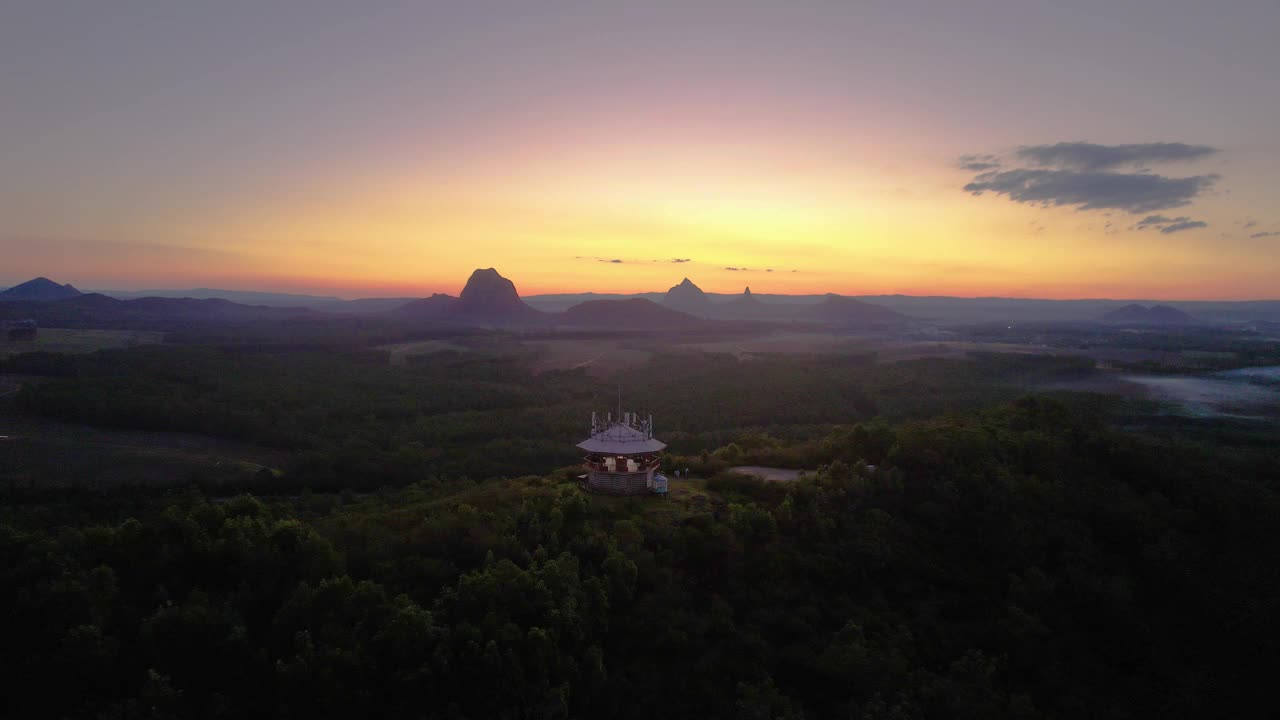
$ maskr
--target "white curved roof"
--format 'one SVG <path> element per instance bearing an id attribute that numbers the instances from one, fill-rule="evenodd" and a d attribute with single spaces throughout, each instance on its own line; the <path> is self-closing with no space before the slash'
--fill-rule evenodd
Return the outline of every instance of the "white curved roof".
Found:
<path id="1" fill-rule="evenodd" d="M 578 444 L 577 447 L 589 452 L 607 454 L 625 455 L 657 452 L 665 448 L 665 444 L 630 426 L 620 422 L 616 422 L 605 430 Z"/>

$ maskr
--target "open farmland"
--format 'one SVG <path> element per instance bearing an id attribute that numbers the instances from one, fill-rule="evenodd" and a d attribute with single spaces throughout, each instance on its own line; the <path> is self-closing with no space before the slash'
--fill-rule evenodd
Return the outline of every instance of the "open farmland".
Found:
<path id="1" fill-rule="evenodd" d="M 13 342 L 0 340 L 0 358 L 30 352 L 42 351 L 56 353 L 83 353 L 106 349 L 114 349 L 161 343 L 165 333 L 152 331 L 49 328 L 39 328 L 37 338 L 33 341 L 21 341 Z"/>

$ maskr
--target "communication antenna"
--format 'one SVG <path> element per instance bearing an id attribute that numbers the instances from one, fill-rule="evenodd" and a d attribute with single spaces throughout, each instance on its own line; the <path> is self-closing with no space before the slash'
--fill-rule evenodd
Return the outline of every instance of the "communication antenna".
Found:
<path id="1" fill-rule="evenodd" d="M 621 387 L 620 383 L 617 387 L 618 409 L 618 414 L 619 418 L 625 422 L 623 414 L 622 405 L 622 398 Z"/>

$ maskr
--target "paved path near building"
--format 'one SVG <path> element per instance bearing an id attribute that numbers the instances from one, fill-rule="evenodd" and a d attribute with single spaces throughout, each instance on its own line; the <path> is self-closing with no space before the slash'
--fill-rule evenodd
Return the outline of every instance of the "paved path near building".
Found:
<path id="1" fill-rule="evenodd" d="M 803 471 L 799 470 L 781 468 L 757 466 L 737 466 L 729 469 L 730 471 L 746 475 L 750 475 L 758 477 L 766 481 L 789 482 L 798 480 Z"/>

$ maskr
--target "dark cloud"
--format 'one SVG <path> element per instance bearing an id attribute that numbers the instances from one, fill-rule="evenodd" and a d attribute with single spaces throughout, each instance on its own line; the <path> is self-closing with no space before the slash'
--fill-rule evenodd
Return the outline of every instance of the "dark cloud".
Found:
<path id="1" fill-rule="evenodd" d="M 1073 206 L 1079 209 L 1118 209 L 1133 213 L 1140 213 L 1185 206 L 1209 188 L 1218 179 L 1218 175 L 1201 175 L 1182 178 L 1171 178 L 1153 174 L 1019 168 L 1011 170 L 981 173 L 963 188 L 976 196 L 989 192 L 1005 195 L 1017 202 L 1051 206 Z"/>
<path id="2" fill-rule="evenodd" d="M 1249 229 L 1256 226 L 1257 224 L 1256 220 L 1249 219 L 1241 225 L 1242 229 Z"/>
<path id="3" fill-rule="evenodd" d="M 1158 228 L 1164 235 L 1195 228 L 1208 227 L 1206 222 L 1193 220 L 1188 216 L 1169 217 L 1161 215 L 1148 215 L 1129 229 L 1145 230 L 1149 227 Z"/>
<path id="4" fill-rule="evenodd" d="M 1123 167 L 1145 167 L 1151 164 L 1158 163 L 1197 160 L 1218 153 L 1218 149 L 1209 146 L 1162 142 L 1115 145 L 1104 145 L 1082 142 L 1060 142 L 1055 144 L 1020 147 L 1015 153 L 1019 159 L 1038 166 L 1088 172 L 1107 170 Z"/>
<path id="5" fill-rule="evenodd" d="M 1207 223 L 1200 221 L 1185 220 L 1185 221 L 1178 222 L 1166 225 L 1160 228 L 1160 232 L 1164 234 L 1169 234 L 1191 229 L 1207 227 Z"/>
<path id="6" fill-rule="evenodd" d="M 1249 236 L 1252 239 L 1257 239 L 1271 237 L 1280 237 L 1280 231 L 1266 231 L 1262 232 L 1254 233 Z"/>
<path id="7" fill-rule="evenodd" d="M 728 271 L 736 271 L 745 270 L 745 268 L 731 267 L 725 267 L 724 269 Z"/>
<path id="8" fill-rule="evenodd" d="M 620 258 L 616 258 L 596 256 L 573 256 L 579 260 L 592 260 L 603 263 L 614 264 L 639 263 L 646 262 L 645 260 L 634 258 L 630 260 Z M 647 262 L 659 263 L 687 263 L 693 261 L 688 258 L 673 258 L 671 259 L 652 259 Z"/>
<path id="9" fill-rule="evenodd" d="M 1000 167 L 1000 161 L 995 155 L 987 154 L 967 154 L 959 157 L 958 166 L 962 169 L 974 172 L 983 172 L 995 169 Z"/>

